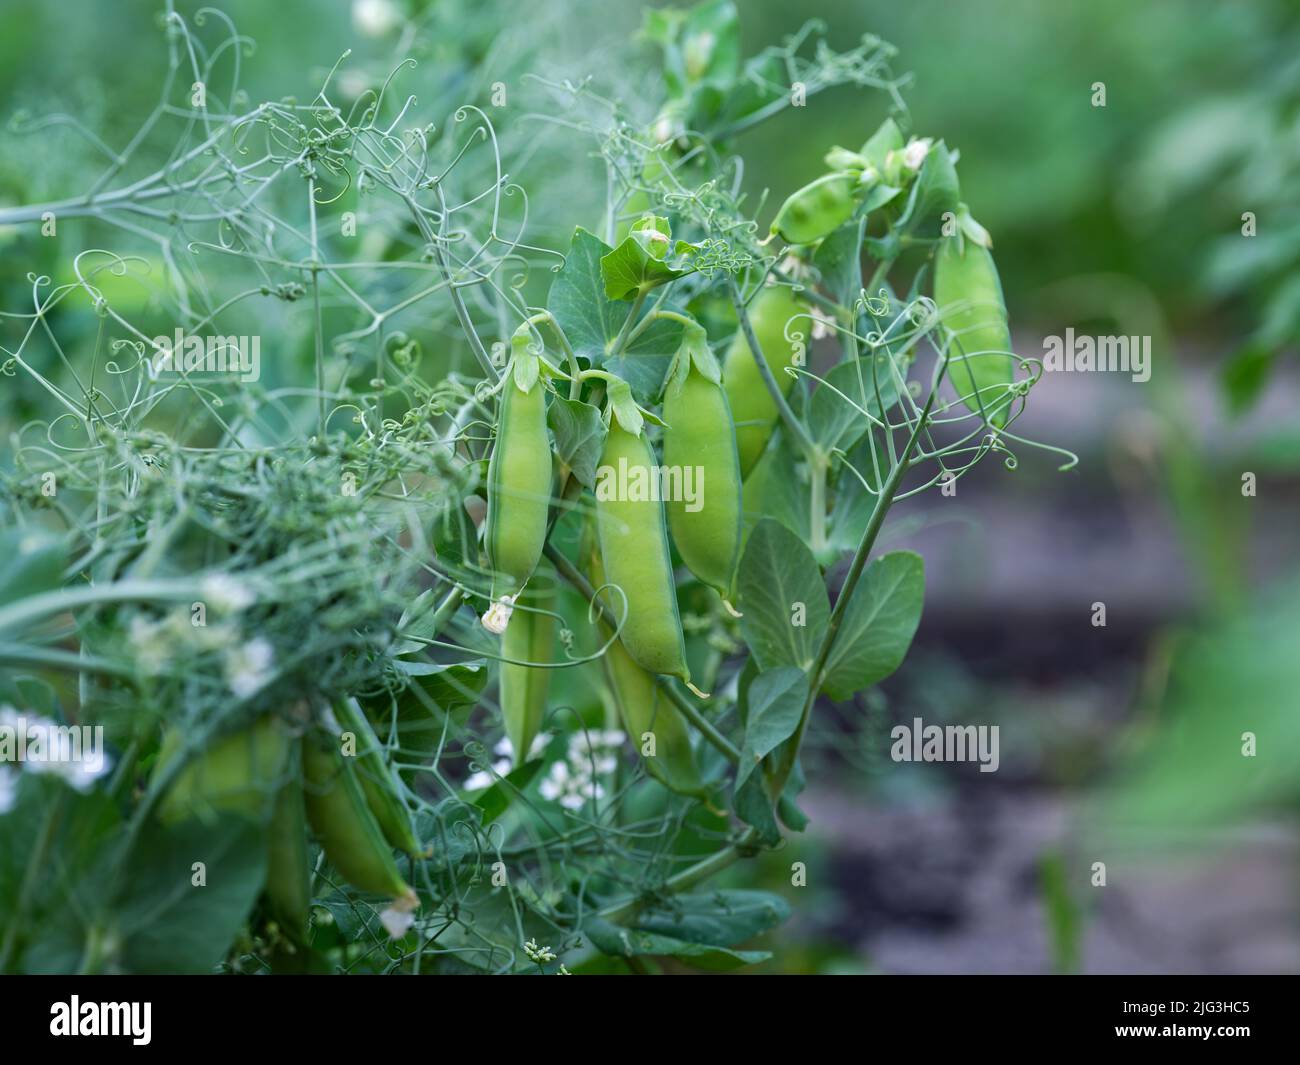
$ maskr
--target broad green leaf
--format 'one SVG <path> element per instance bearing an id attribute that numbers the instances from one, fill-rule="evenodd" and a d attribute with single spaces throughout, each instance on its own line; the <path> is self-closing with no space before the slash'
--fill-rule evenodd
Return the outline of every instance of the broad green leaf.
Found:
<path id="1" fill-rule="evenodd" d="M 742 485 L 742 504 L 746 537 L 759 521 L 767 517 L 778 522 L 806 543 L 810 537 L 809 521 L 808 484 L 796 462 L 792 449 L 777 446 L 768 448 Z"/>
<path id="2" fill-rule="evenodd" d="M 19 529 L 11 528 L 0 532 L 0 605 L 57 589 L 61 585 L 63 571 L 67 558 L 67 541 L 36 529 Z"/>
<path id="3" fill-rule="evenodd" d="M 763 758 L 792 736 L 797 729 L 808 692 L 808 679 L 800 669 L 787 666 L 759 674 L 749 685 L 746 694 L 746 728 L 742 752 L 734 786 L 733 807 L 738 817 L 756 829 L 765 843 L 771 845 L 778 841 L 780 833 L 775 820 L 772 801 L 766 790 L 761 765 Z"/>
<path id="4" fill-rule="evenodd" d="M 798 726 L 808 691 L 808 679 L 803 671 L 786 665 L 761 674 L 750 684 L 747 695 L 747 721 L 741 759 L 737 774 L 737 788 L 758 766 L 764 757 L 793 735 Z"/>
<path id="5" fill-rule="evenodd" d="M 741 951 L 691 942 L 664 935 L 615 925 L 603 920 L 597 919 L 584 924 L 584 930 L 593 945 L 604 954 L 614 957 L 661 956 L 675 957 L 709 969 L 734 967 L 726 964 L 729 959 L 736 966 L 766 961 L 772 956 L 770 952 L 758 951 Z"/>
<path id="6" fill-rule="evenodd" d="M 665 908 L 645 910 L 637 914 L 633 922 L 637 929 L 691 942 L 721 947 L 732 947 L 780 924 L 789 917 L 790 909 L 784 898 L 769 892 L 756 890 L 721 889 L 711 891 L 675 896 Z"/>
<path id="7" fill-rule="evenodd" d="M 864 435 L 871 423 L 863 410 L 878 418 L 882 418 L 882 412 L 892 409 L 899 399 L 898 372 L 887 355 L 880 351 L 874 358 L 866 357 L 840 364 L 831 369 L 812 394 L 809 421 L 816 442 L 827 450 L 836 448 L 847 451 Z"/>
<path id="8" fill-rule="evenodd" d="M 207 825 L 195 819 L 171 828 L 148 827 L 133 852 L 135 858 L 117 902 L 117 932 L 123 939 L 121 965 L 131 973 L 210 973 L 225 955 L 253 907 L 265 881 L 267 856 L 264 833 L 260 825 L 229 815 Z M 193 885 L 195 862 L 204 863 L 206 886 Z"/>
<path id="9" fill-rule="evenodd" d="M 544 764 L 544 759 L 536 758 L 512 770 L 500 781 L 495 782 L 474 801 L 474 805 L 482 810 L 482 824 L 486 826 L 497 819 L 507 809 L 517 793 L 529 784 Z"/>
<path id="10" fill-rule="evenodd" d="M 956 211 L 960 200 L 959 184 L 952 156 L 942 140 L 931 145 L 916 181 L 914 205 L 906 227 L 910 232 L 923 236 L 939 237 L 942 230 L 943 214 Z"/>
<path id="11" fill-rule="evenodd" d="M 548 411 L 548 422 L 555 436 L 557 455 L 570 469 L 577 482 L 588 488 L 594 488 L 596 471 L 607 431 L 598 408 L 590 404 L 557 396 L 552 398 Z"/>
<path id="12" fill-rule="evenodd" d="M 632 309 L 631 302 L 607 298 L 599 261 L 611 249 L 592 234 L 580 228 L 575 232 L 565 263 L 553 281 L 548 299 L 548 308 L 560 323 L 576 354 L 628 381 L 639 399 L 649 404 L 658 395 L 669 364 L 680 343 L 682 326 L 669 320 L 655 320 L 616 357 L 609 354 Z M 641 314 L 648 313 L 651 300 L 647 300 Z"/>
<path id="13" fill-rule="evenodd" d="M 924 565 L 922 557 L 912 552 L 896 551 L 877 558 L 867 566 L 854 590 L 827 662 L 824 691 L 834 699 L 843 700 L 891 675 L 903 661 L 919 623 L 924 600 Z"/>
<path id="14" fill-rule="evenodd" d="M 762 671 L 788 666 L 806 670 L 812 666 L 829 617 L 828 598 L 819 568 L 804 542 L 779 523 L 766 517 L 755 526 L 746 546 L 739 570 L 740 608 L 743 614 L 740 624 L 743 635 Z"/>

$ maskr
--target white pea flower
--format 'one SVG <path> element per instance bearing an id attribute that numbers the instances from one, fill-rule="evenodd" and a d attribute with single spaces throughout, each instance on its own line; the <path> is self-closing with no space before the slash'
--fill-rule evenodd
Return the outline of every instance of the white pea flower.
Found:
<path id="1" fill-rule="evenodd" d="M 507 595 L 499 598 L 482 616 L 480 620 L 484 628 L 496 635 L 501 635 L 507 627 L 512 614 L 516 597 Z"/>
<path id="2" fill-rule="evenodd" d="M 352 7 L 352 21 L 358 32 L 371 37 L 382 37 L 401 23 L 401 15 L 392 0 L 354 0 Z"/>
<path id="3" fill-rule="evenodd" d="M 241 698 L 250 697 L 267 684 L 271 678 L 271 667 L 274 657 L 272 645 L 264 637 L 256 637 L 241 646 L 233 647 L 226 652 L 226 670 L 227 680 L 233 693 Z"/>
<path id="4" fill-rule="evenodd" d="M 394 904 L 380 912 L 380 921 L 392 940 L 400 939 L 413 925 L 415 921 L 415 914 L 411 910 Z"/>
<path id="5" fill-rule="evenodd" d="M 913 138 L 903 149 L 902 158 L 904 166 L 912 170 L 919 170 L 923 164 L 930 150 L 932 143 L 932 138 Z"/>
<path id="6" fill-rule="evenodd" d="M 247 584 L 226 574 L 218 573 L 206 577 L 202 583 L 202 596 L 220 613 L 231 613 L 241 611 L 252 605 L 256 600 L 255 594 Z"/>

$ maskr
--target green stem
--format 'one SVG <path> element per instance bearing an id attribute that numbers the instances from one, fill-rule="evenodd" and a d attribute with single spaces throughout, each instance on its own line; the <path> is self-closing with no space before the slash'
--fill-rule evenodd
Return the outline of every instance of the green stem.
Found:
<path id="1" fill-rule="evenodd" d="M 752 848 L 758 838 L 754 829 L 748 829 L 736 842 L 705 858 L 667 879 L 659 890 L 669 893 L 681 893 L 710 878 L 731 865 Z M 636 896 L 598 911 L 599 916 L 616 923 L 634 915 L 645 903 L 645 896 Z"/>
<path id="2" fill-rule="evenodd" d="M 646 292 L 639 290 L 633 301 L 631 309 L 611 347 L 607 352 L 607 357 L 614 357 L 621 354 L 629 339 L 632 329 L 636 325 L 639 313 L 646 299 Z"/>
<path id="3" fill-rule="evenodd" d="M 772 795 L 779 799 L 797 757 L 817 695 L 825 680 L 824 671 L 845 613 L 881 528 L 885 515 L 910 464 L 911 456 L 917 441 L 926 425 L 938 391 L 937 385 L 931 391 L 903 450 L 881 490 L 831 613 L 826 632 L 813 665 L 808 672 L 809 690 L 797 729 L 791 740 L 784 745 L 779 767 L 774 775 Z"/>
<path id="4" fill-rule="evenodd" d="M 0 609 L 0 632 L 31 624 L 46 616 L 73 610 L 79 607 L 95 603 L 157 600 L 180 601 L 197 598 L 200 594 L 200 587 L 193 580 L 121 580 L 111 584 L 53 591 L 25 598 Z"/>

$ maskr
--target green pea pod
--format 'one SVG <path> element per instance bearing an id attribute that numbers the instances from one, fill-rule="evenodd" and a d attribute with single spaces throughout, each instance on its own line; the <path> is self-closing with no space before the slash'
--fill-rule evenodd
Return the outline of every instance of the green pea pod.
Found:
<path id="1" fill-rule="evenodd" d="M 521 389 L 511 369 L 501 395 L 495 444 L 488 471 L 488 502 L 485 543 L 493 576 L 492 600 L 517 595 L 530 578 L 541 555 L 546 537 L 552 477 L 552 459 L 546 424 L 545 386 L 536 378 L 527 390 Z"/>
<path id="2" fill-rule="evenodd" d="M 296 742 L 290 755 L 289 778 L 278 793 L 268 828 L 268 864 L 266 894 L 271 911 L 290 937 L 300 943 L 306 940 L 310 915 L 312 870 L 307 842 L 307 831 L 301 772 L 301 742 Z"/>
<path id="3" fill-rule="evenodd" d="M 400 781 L 385 759 L 379 739 L 370 723 L 351 699 L 343 699 L 334 704 L 333 711 L 341 730 L 354 734 L 356 746 L 355 761 L 357 774 L 369 807 L 389 844 L 405 853 L 418 857 L 426 853 L 414 833 L 409 809 L 403 801 Z"/>
<path id="4" fill-rule="evenodd" d="M 793 193 L 782 205 L 771 225 L 771 231 L 790 244 L 799 245 L 814 243 L 828 236 L 852 217 L 859 203 L 854 194 L 861 186 L 856 174 L 837 172 L 821 177 Z"/>
<path id="5" fill-rule="evenodd" d="M 988 412 L 990 424 L 1000 428 L 1007 422 L 1009 387 L 1014 378 L 1014 363 L 1005 305 L 996 266 L 988 249 L 972 240 L 949 237 L 940 242 L 935 261 L 934 297 L 942 322 L 954 335 L 954 356 L 949 373 L 971 410 Z"/>
<path id="6" fill-rule="evenodd" d="M 741 476 L 747 476 L 765 450 L 778 414 L 776 405 L 763 380 L 743 331 L 738 329 L 724 360 L 723 382 L 729 406 L 734 419 Z M 791 288 L 784 285 L 767 285 L 753 300 L 748 311 L 748 316 L 763 357 L 771 370 L 782 393 L 788 395 L 794 379 L 783 371 L 791 362 L 791 342 L 785 337 L 785 327 L 791 317 L 804 311 Z"/>
<path id="7" fill-rule="evenodd" d="M 601 658 L 608 689 L 627 734 L 641 757 L 648 773 L 672 791 L 707 799 L 707 789 L 703 783 L 691 744 L 689 727 L 677 709 L 660 691 L 654 677 L 639 666 L 616 639 Z M 588 527 L 581 550 L 593 586 L 599 587 L 605 581 L 600 553 Z M 601 631 L 607 639 L 612 630 L 602 623 Z M 647 754 L 647 746 L 652 743 L 653 754 Z"/>
<path id="8" fill-rule="evenodd" d="M 216 740 L 181 770 L 159 803 L 158 816 L 166 823 L 175 823 L 190 817 L 209 819 L 217 812 L 235 812 L 256 820 L 265 820 L 282 783 L 290 745 L 288 734 L 273 715 L 266 714 L 249 727 Z M 154 771 L 157 777 L 183 748 L 183 735 L 174 728 L 165 736 Z"/>
<path id="9" fill-rule="evenodd" d="M 663 455 L 667 469 L 683 471 L 694 468 L 697 499 L 685 500 L 677 492 L 666 504 L 670 532 L 684 563 L 697 578 L 715 588 L 724 599 L 731 599 L 739 555 L 741 531 L 741 480 L 735 430 L 724 390 L 717 382 L 708 380 L 692 363 L 686 373 L 671 380 L 665 393 Z"/>
<path id="10" fill-rule="evenodd" d="M 643 435 L 628 433 L 614 418 L 607 434 L 598 475 L 596 498 L 597 527 L 602 557 L 607 560 L 606 578 L 622 589 L 628 611 L 621 636 L 628 653 L 647 671 L 676 676 L 690 683 L 658 479 L 654 453 Z M 623 603 L 615 594 L 607 600 L 618 615 Z"/>
<path id="11" fill-rule="evenodd" d="M 360 890 L 396 899 L 400 905 L 413 908 L 418 903 L 414 891 L 403 879 L 389 846 L 376 819 L 368 806 L 363 788 L 350 759 L 343 758 L 333 738 L 308 738 L 303 745 L 306 812 L 309 823 L 320 840 L 326 857 L 346 880 Z"/>
<path id="12" fill-rule="evenodd" d="M 501 665 L 499 700 L 516 767 L 525 762 L 545 715 L 552 670 L 505 662 Z M 502 653 L 505 658 L 529 662 L 546 662 L 554 659 L 558 620 L 549 613 L 539 612 L 552 609 L 555 589 L 555 577 L 548 569 L 539 568 L 527 590 L 521 595 L 502 638 Z"/>

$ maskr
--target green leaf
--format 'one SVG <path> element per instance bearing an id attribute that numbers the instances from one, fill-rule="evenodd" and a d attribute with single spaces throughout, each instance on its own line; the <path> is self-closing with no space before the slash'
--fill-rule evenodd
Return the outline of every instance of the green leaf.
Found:
<path id="1" fill-rule="evenodd" d="M 636 929 L 695 943 L 719 947 L 731 947 L 783 923 L 790 915 L 789 905 L 783 898 L 770 892 L 744 889 L 722 889 L 711 891 L 674 896 L 665 907 L 642 910 L 633 921 Z"/>
<path id="2" fill-rule="evenodd" d="M 538 757 L 510 771 L 502 780 L 495 782 L 474 801 L 474 805 L 482 810 L 482 825 L 486 826 L 497 819 L 508 809 L 516 794 L 528 785 L 543 766 L 545 759 Z"/>
<path id="3" fill-rule="evenodd" d="M 789 665 L 806 671 L 812 665 L 829 618 L 829 604 L 821 573 L 806 544 L 782 524 L 766 517 L 755 526 L 746 546 L 739 570 L 739 582 L 742 633 L 762 671 Z"/>
<path id="4" fill-rule="evenodd" d="M 611 249 L 592 234 L 579 227 L 575 233 L 564 265 L 554 278 L 548 299 L 548 308 L 560 324 L 577 355 L 588 360 L 594 366 L 608 370 L 626 380 L 640 399 L 649 402 L 658 396 L 671 359 L 680 345 L 681 325 L 668 319 L 655 320 L 616 357 L 608 354 L 632 310 L 632 303 L 610 299 L 606 294 L 599 261 Z M 643 307 L 642 315 L 649 313 L 649 307 Z"/>
<path id="5" fill-rule="evenodd" d="M 919 623 L 924 601 L 924 564 L 920 555 L 899 550 L 877 558 L 868 565 L 857 585 L 844 615 L 828 660 L 824 691 L 834 699 L 843 700 L 891 675 L 903 661 Z"/>
<path id="6" fill-rule="evenodd" d="M 752 527 L 765 518 L 776 520 L 806 543 L 810 537 L 808 494 L 808 484 L 803 468 L 797 465 L 794 453 L 790 448 L 776 446 L 768 448 L 742 485 L 742 504 L 746 534 L 752 533 Z"/>
<path id="7" fill-rule="evenodd" d="M 766 961 L 772 956 L 770 952 L 758 951 L 740 951 L 690 942 L 641 930 L 622 927 L 600 919 L 595 919 L 584 925 L 584 930 L 593 945 L 604 954 L 614 957 L 669 956 L 687 960 L 692 964 L 711 969 L 722 969 Z"/>
<path id="8" fill-rule="evenodd" d="M 62 584 L 62 574 L 67 558 L 67 541 L 36 529 L 21 529 L 11 528 L 0 532 L 0 605 L 57 589 Z"/>
<path id="9" fill-rule="evenodd" d="M 594 488 L 595 478 L 607 431 L 599 409 L 589 403 L 558 397 L 552 398 L 548 411 L 548 423 L 554 434 L 557 454 L 563 463 L 568 466 L 576 480 L 587 488 Z"/>
<path id="10" fill-rule="evenodd" d="M 772 801 L 766 790 L 760 766 L 764 758 L 794 734 L 801 718 L 808 691 L 808 680 L 804 672 L 794 667 L 785 666 L 759 674 L 748 687 L 746 694 L 746 728 L 743 747 L 734 787 L 733 805 L 738 817 L 756 829 L 764 843 L 774 845 L 781 837 L 775 821 Z"/>
<path id="11" fill-rule="evenodd" d="M 879 173 L 883 174 L 887 155 L 892 151 L 900 149 L 904 146 L 903 136 L 894 118 L 885 118 L 881 125 L 863 145 L 859 152 Z"/>
<path id="12" fill-rule="evenodd" d="M 943 216 L 947 212 L 956 213 L 960 199 L 958 179 L 952 157 L 944 142 L 940 141 L 932 145 L 925 158 L 913 192 L 913 204 L 906 228 L 909 232 L 923 236 L 940 236 Z"/>
<path id="13" fill-rule="evenodd" d="M 1058 972 L 1069 973 L 1077 971 L 1080 957 L 1082 920 L 1079 904 L 1070 888 L 1069 871 L 1064 854 L 1057 849 L 1042 855 L 1039 864 L 1039 884 L 1049 928 L 1053 959 Z"/>
<path id="14" fill-rule="evenodd" d="M 225 955 L 251 911 L 265 880 L 267 856 L 263 830 L 259 825 L 239 817 L 227 816 L 208 824 L 194 819 L 172 828 L 147 827 L 133 853 L 135 857 L 117 902 L 118 914 L 117 931 L 123 940 L 121 964 L 129 973 L 210 973 Z M 195 862 L 205 864 L 206 886 L 193 886 Z"/>
<path id="15" fill-rule="evenodd" d="M 889 411 L 899 400 L 899 372 L 885 353 L 879 352 L 874 358 L 866 357 L 839 364 L 830 370 L 812 395 L 808 422 L 817 443 L 827 450 L 833 449 L 850 450 L 869 428 L 870 422 L 862 410 L 877 418 L 883 418 L 882 410 Z"/>
<path id="16" fill-rule="evenodd" d="M 1279 353 L 1277 349 L 1255 343 L 1251 343 L 1244 346 L 1230 357 L 1223 367 L 1221 381 L 1230 412 L 1239 415 L 1253 406 L 1270 379 Z"/>
<path id="17" fill-rule="evenodd" d="M 666 261 L 672 245 L 667 219 L 647 214 L 632 224 L 629 235 L 618 247 L 601 257 L 600 266 L 606 296 L 613 300 L 628 300 L 684 275 L 685 271 L 675 267 Z"/>

